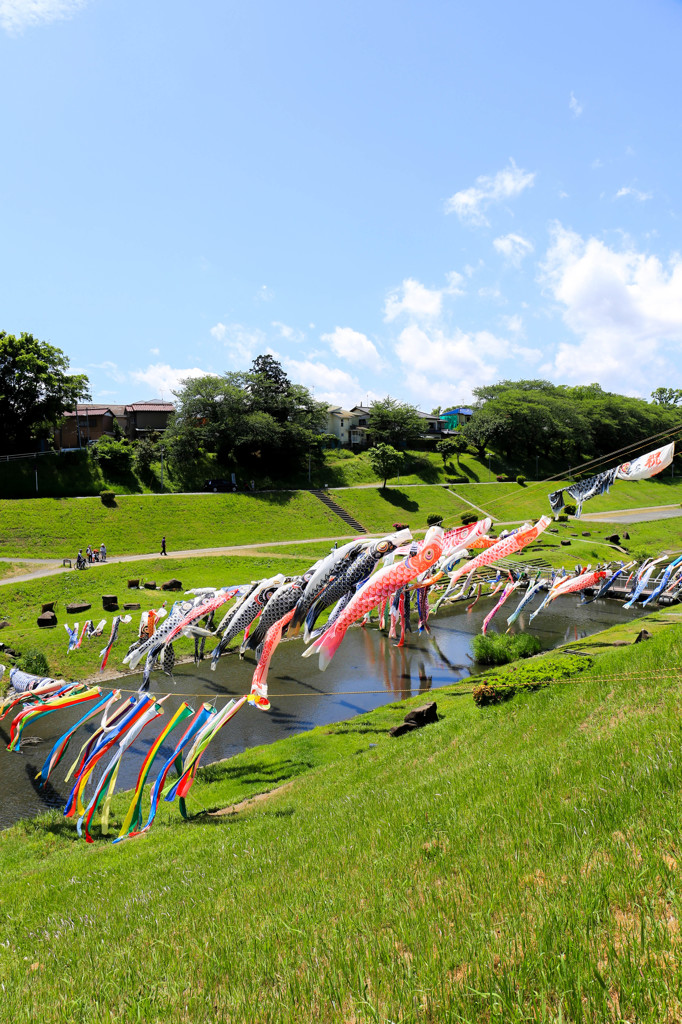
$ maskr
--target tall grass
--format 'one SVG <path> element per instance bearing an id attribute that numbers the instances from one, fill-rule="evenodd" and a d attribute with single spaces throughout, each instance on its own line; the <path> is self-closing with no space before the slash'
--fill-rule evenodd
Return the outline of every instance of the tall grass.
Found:
<path id="1" fill-rule="evenodd" d="M 404 705 L 311 733 L 241 755 L 222 766 L 222 778 L 199 782 L 190 799 L 193 812 L 231 801 L 246 781 L 266 789 L 291 781 L 290 787 L 235 814 L 199 816 L 184 824 L 166 812 L 147 838 L 118 846 L 74 842 L 72 826 L 55 817 L 13 828 L 0 837 L 3 1015 L 14 1022 L 88 1020 L 315 1022 L 528 1022 L 676 1021 L 680 1016 L 680 841 L 682 762 L 679 739 L 682 694 L 678 671 L 682 655 L 682 629 L 673 624 L 648 643 L 625 649 L 594 645 L 596 663 L 580 679 L 480 711 L 469 698 L 438 694 L 440 722 L 396 740 L 385 732 L 405 711 Z M 327 743 L 338 756 L 316 758 Z"/>

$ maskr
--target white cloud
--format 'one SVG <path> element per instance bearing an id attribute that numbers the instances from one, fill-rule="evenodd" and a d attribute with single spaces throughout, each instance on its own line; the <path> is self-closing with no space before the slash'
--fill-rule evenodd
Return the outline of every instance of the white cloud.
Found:
<path id="1" fill-rule="evenodd" d="M 171 392 L 178 389 L 181 380 L 188 378 L 208 376 L 208 371 L 195 367 L 184 369 L 172 367 L 168 364 L 157 363 L 149 366 L 145 369 L 131 372 L 129 377 L 136 383 L 146 385 L 156 396 L 163 397 L 168 401 L 172 400 Z"/>
<path id="2" fill-rule="evenodd" d="M 389 292 L 384 305 L 385 321 L 389 322 L 404 314 L 418 320 L 438 317 L 442 310 L 443 296 L 448 295 L 459 296 L 465 294 L 462 288 L 463 276 L 455 271 L 451 271 L 446 275 L 447 285 L 441 289 L 430 289 L 413 278 L 404 279 L 400 287 Z"/>
<path id="3" fill-rule="evenodd" d="M 493 244 L 495 249 L 504 256 L 506 260 L 514 266 L 519 267 L 524 257 L 535 250 L 532 243 L 518 234 L 511 233 L 494 239 Z"/>
<path id="4" fill-rule="evenodd" d="M 331 334 L 322 334 L 322 340 L 327 342 L 335 354 L 351 363 L 363 364 L 366 368 L 378 370 L 383 366 L 383 361 L 373 342 L 365 335 L 348 327 L 337 327 Z"/>
<path id="5" fill-rule="evenodd" d="M 87 0 L 0 0 L 0 26 L 11 34 L 21 32 L 26 28 L 57 20 L 68 19 L 86 5 Z"/>
<path id="6" fill-rule="evenodd" d="M 283 364 L 289 376 L 298 383 L 302 383 L 313 391 L 315 399 L 319 401 L 348 408 L 365 401 L 369 395 L 370 401 L 380 396 L 364 387 L 355 377 L 341 369 L 330 367 L 321 361 L 284 359 Z"/>
<path id="7" fill-rule="evenodd" d="M 274 293 L 267 285 L 263 284 L 260 288 L 257 294 L 257 298 L 261 301 L 270 302 L 274 297 Z"/>
<path id="8" fill-rule="evenodd" d="M 569 104 L 569 108 L 573 117 L 576 118 L 580 117 L 583 111 L 583 108 L 576 98 L 573 92 L 571 92 L 570 97 Z"/>
<path id="9" fill-rule="evenodd" d="M 524 329 L 523 319 L 520 314 L 513 314 L 515 315 L 503 316 L 501 317 L 501 321 L 509 333 L 516 335 L 523 335 Z"/>
<path id="10" fill-rule="evenodd" d="M 506 304 L 506 300 L 498 287 L 495 285 L 493 286 L 484 286 L 478 289 L 478 296 L 481 298 L 502 304 Z"/>
<path id="11" fill-rule="evenodd" d="M 240 363 L 242 368 L 246 368 L 246 364 L 251 362 L 256 355 L 266 351 L 267 345 L 267 340 L 264 332 L 256 328 L 246 328 L 239 324 L 225 324 L 220 322 L 210 328 L 210 333 L 215 340 L 225 345 L 234 360 Z"/>
<path id="12" fill-rule="evenodd" d="M 652 193 L 645 193 L 634 187 L 627 186 L 619 189 L 614 198 L 622 198 L 631 196 L 640 202 L 644 202 L 653 198 Z"/>
<path id="13" fill-rule="evenodd" d="M 284 340 L 296 343 L 301 343 L 304 339 L 304 334 L 299 330 L 277 321 L 273 321 L 272 326 L 277 329 L 278 333 Z"/>
<path id="14" fill-rule="evenodd" d="M 509 347 L 507 342 L 486 331 L 467 333 L 457 330 L 451 335 L 438 328 L 427 330 L 412 323 L 401 332 L 395 347 L 396 353 L 405 370 L 405 378 L 418 402 L 424 403 L 426 399 L 442 404 L 457 400 L 471 400 L 472 388 L 496 379 L 498 362 L 509 355 Z"/>
<path id="15" fill-rule="evenodd" d="M 630 241 L 618 252 L 596 238 L 585 239 L 556 223 L 542 270 L 542 279 L 563 310 L 564 321 L 579 340 L 560 344 L 554 358 L 554 373 L 564 379 L 588 382 L 596 380 L 606 386 L 632 393 L 633 385 L 644 395 L 673 373 L 666 355 L 666 344 L 678 346 L 682 340 L 682 256 L 675 254 L 665 267 L 658 257 L 636 251 Z"/>
<path id="16" fill-rule="evenodd" d="M 125 374 L 120 371 L 117 364 L 111 361 L 103 361 L 103 362 L 95 364 L 94 363 L 88 364 L 89 368 L 96 369 L 104 371 L 109 378 L 121 383 L 126 380 Z"/>
<path id="17" fill-rule="evenodd" d="M 446 213 L 456 213 L 460 220 L 476 225 L 487 225 L 488 223 L 483 211 L 492 204 L 516 197 L 525 189 L 534 185 L 535 174 L 517 167 L 512 158 L 509 166 L 493 176 L 479 176 L 474 186 L 457 192 L 446 201 Z"/>
<path id="18" fill-rule="evenodd" d="M 157 356 L 160 355 L 160 349 L 156 347 L 152 347 L 154 348 L 150 348 L 150 354 Z"/>

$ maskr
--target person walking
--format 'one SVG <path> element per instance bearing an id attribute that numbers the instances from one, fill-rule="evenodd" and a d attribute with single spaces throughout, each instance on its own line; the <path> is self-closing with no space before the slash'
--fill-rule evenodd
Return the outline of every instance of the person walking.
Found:
<path id="1" fill-rule="evenodd" d="M 88 563 L 91 564 L 92 562 L 93 554 L 92 547 L 89 543 L 86 548 L 86 555 Z"/>
<path id="2" fill-rule="evenodd" d="M 166 538 L 167 537 L 163 536 L 161 542 L 161 550 L 160 554 L 164 556 L 168 555 L 167 554 L 166 545 Z"/>
<path id="3" fill-rule="evenodd" d="M 102 562 L 106 561 L 106 548 L 104 543 L 102 542 L 100 546 L 100 561 Z"/>

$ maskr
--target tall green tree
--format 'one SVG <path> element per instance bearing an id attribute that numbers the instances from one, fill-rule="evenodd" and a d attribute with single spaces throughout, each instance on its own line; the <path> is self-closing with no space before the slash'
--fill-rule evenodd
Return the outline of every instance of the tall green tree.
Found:
<path id="1" fill-rule="evenodd" d="M 0 331 L 0 451 L 5 453 L 33 450 L 38 441 L 51 438 L 66 411 L 74 409 L 78 400 L 90 400 L 88 377 L 83 374 L 68 374 L 69 360 L 63 351 L 26 333 L 22 333 L 19 337 Z"/>
<path id="2" fill-rule="evenodd" d="M 317 445 L 316 439 L 325 424 L 326 408 L 316 401 L 305 387 L 291 382 L 279 363 L 270 355 L 257 356 L 248 372 L 228 372 L 220 376 L 207 376 L 183 380 L 176 393 L 177 412 L 167 434 L 172 450 L 180 454 L 194 446 L 195 450 L 216 454 L 219 464 L 231 471 L 242 470 L 247 477 L 265 474 L 279 477 L 301 469 L 307 464 L 308 453 Z"/>
<path id="3" fill-rule="evenodd" d="M 406 403 L 401 403 L 388 395 L 384 400 L 371 402 L 370 409 L 369 429 L 373 444 L 387 444 L 399 449 L 405 449 L 418 440 L 425 431 L 424 422 L 414 407 Z"/>
<path id="4" fill-rule="evenodd" d="M 404 454 L 387 444 L 379 443 L 368 450 L 368 457 L 371 465 L 374 470 L 383 480 L 382 488 L 385 490 L 388 478 L 397 474 L 402 466 L 404 459 Z"/>

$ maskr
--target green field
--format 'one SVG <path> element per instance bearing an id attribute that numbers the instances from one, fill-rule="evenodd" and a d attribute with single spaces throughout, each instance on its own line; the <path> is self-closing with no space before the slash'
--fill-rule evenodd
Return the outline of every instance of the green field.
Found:
<path id="1" fill-rule="evenodd" d="M 494 483 L 483 486 L 454 484 L 451 489 L 457 494 L 480 506 L 496 519 L 503 521 L 517 521 L 530 518 L 536 519 L 543 514 L 550 514 L 550 507 L 547 498 L 548 493 L 568 484 L 567 480 L 548 482 L 529 482 L 523 487 L 513 483 Z M 583 514 L 612 510 L 678 504 L 682 503 L 682 477 L 667 477 L 628 483 L 620 480 L 613 485 L 609 493 L 589 500 L 583 507 Z M 570 496 L 566 495 L 566 500 L 571 502 Z"/>
<path id="2" fill-rule="evenodd" d="M 274 492 L 276 493 L 136 496 L 118 496 L 116 508 L 108 508 L 97 498 L 0 501 L 0 555 L 15 557 L 75 557 L 79 548 L 105 543 L 110 556 L 159 551 L 161 536 L 167 536 L 168 551 L 259 543 L 263 540 L 292 540 L 308 537 L 334 537 L 349 532 L 345 524 L 309 492 Z"/>
<path id="3" fill-rule="evenodd" d="M 189 797 L 194 820 L 182 823 L 174 806 L 165 804 L 149 836 L 117 847 L 98 839 L 92 847 L 74 839 L 74 826 L 56 812 L 0 835 L 3 1018 L 15 1022 L 99 1021 L 418 1022 L 673 1022 L 682 1014 L 680 972 L 682 755 L 680 748 L 682 629 L 679 618 L 658 613 L 652 641 L 622 649 L 611 644 L 631 639 L 643 620 L 580 643 L 594 663 L 580 677 L 480 710 L 466 693 L 436 691 L 440 722 L 396 740 L 386 734 L 407 710 L 404 703 L 245 753 L 206 770 Z M 292 785 L 235 813 L 215 816 L 203 813 L 287 784 Z M 118 797 L 114 815 L 119 821 L 127 802 Z"/>
<path id="4" fill-rule="evenodd" d="M 370 531 L 387 533 L 392 531 L 394 522 L 406 523 L 413 531 L 424 531 L 427 527 L 427 515 L 434 513 L 444 516 L 444 526 L 460 525 L 460 513 L 473 511 L 470 506 L 457 498 L 445 487 L 415 486 L 402 489 L 388 487 L 384 490 L 380 488 L 368 488 L 332 491 L 331 496 Z"/>
<path id="5" fill-rule="evenodd" d="M 32 649 L 44 652 L 53 675 L 82 680 L 98 671 L 100 662 L 99 652 L 105 646 L 114 613 L 124 615 L 123 603 L 140 603 L 142 609 L 130 612 L 133 621 L 120 627 L 119 639 L 111 650 L 107 670 L 126 673 L 122 660 L 137 633 L 142 611 L 159 607 L 165 599 L 169 608 L 183 593 L 127 589 L 128 579 L 153 580 L 159 585 L 170 578 L 179 578 L 184 588 L 238 584 L 282 572 L 294 574 L 304 571 L 315 559 L 315 555 L 300 558 L 219 556 L 182 560 L 169 557 L 134 563 L 98 566 L 84 571 L 73 571 L 0 588 L 0 618 L 7 619 L 11 625 L 2 631 L 2 642 L 24 654 Z M 68 639 L 64 626 L 67 621 L 72 628 L 76 617 L 82 626 L 86 619 L 108 619 L 103 638 L 84 640 L 80 649 L 67 653 Z M 59 626 L 49 629 L 38 629 L 36 622 L 42 603 L 54 602 Z M 119 613 L 103 612 L 101 597 L 106 594 L 117 595 L 119 602 Z M 93 604 L 90 610 L 77 616 L 66 614 L 66 603 L 87 602 Z M 179 636 L 176 648 L 179 657 L 193 653 L 193 641 Z"/>

